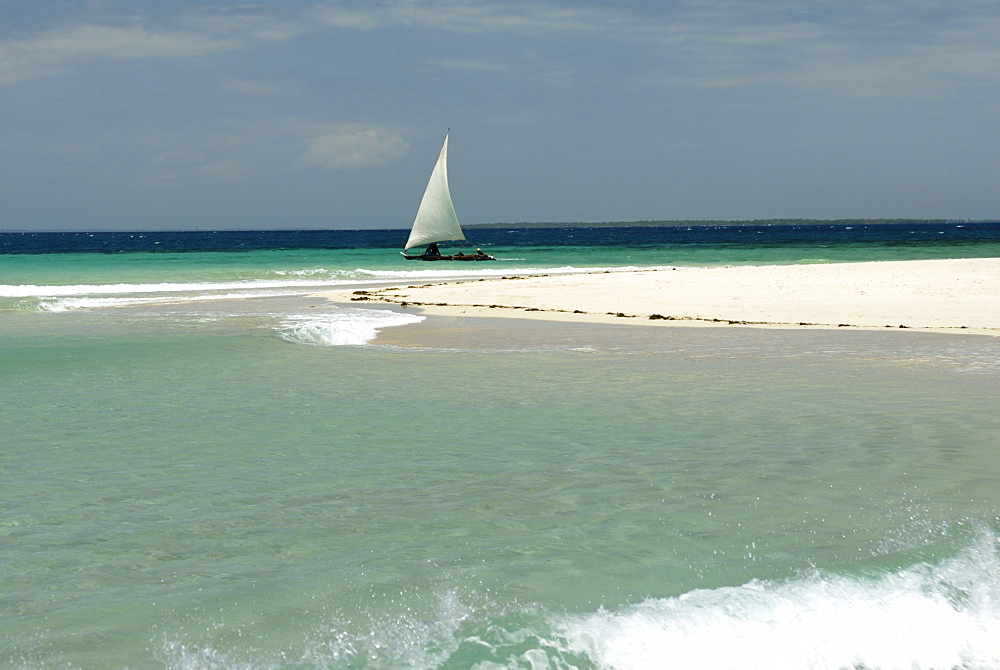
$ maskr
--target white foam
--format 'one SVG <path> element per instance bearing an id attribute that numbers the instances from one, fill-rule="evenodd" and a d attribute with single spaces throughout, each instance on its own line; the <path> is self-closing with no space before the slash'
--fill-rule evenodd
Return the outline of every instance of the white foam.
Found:
<path id="1" fill-rule="evenodd" d="M 321 633 L 310 635 L 301 649 L 267 657 L 255 652 L 250 660 L 245 660 L 239 651 L 221 649 L 210 643 L 189 643 L 181 640 L 165 638 L 155 653 L 156 660 L 171 670 L 278 670 L 282 668 L 358 668 L 385 669 L 408 668 L 429 670 L 442 667 L 456 650 L 460 642 L 454 635 L 473 610 L 461 603 L 453 592 L 442 595 L 432 618 L 416 618 L 406 613 L 386 620 L 370 620 L 367 633 L 355 634 L 344 631 L 340 621 L 324 625 Z"/>
<path id="2" fill-rule="evenodd" d="M 61 312 L 82 309 L 88 309 L 148 304 L 171 304 L 202 301 L 267 297 L 283 295 L 279 292 L 253 291 L 235 293 L 217 293 L 189 296 L 170 296 L 156 295 L 140 297 L 75 297 L 49 298 L 40 300 L 37 306 L 37 310 L 44 311 Z"/>
<path id="3" fill-rule="evenodd" d="M 592 667 L 601 670 L 719 669 L 818 670 L 853 669 L 982 670 L 1000 667 L 1000 579 L 996 535 L 985 529 L 961 555 L 936 565 L 924 564 L 862 576 L 812 574 L 783 582 L 754 581 L 742 586 L 696 590 L 677 597 L 650 599 L 636 605 L 578 615 L 552 614 L 537 606 L 464 603 L 454 590 L 442 594 L 433 610 L 405 600 L 351 622 L 334 618 L 303 634 L 301 643 L 281 654 L 257 655 L 249 662 L 236 648 L 222 650 L 210 644 L 167 639 L 157 655 L 170 669 L 319 667 L 328 668 L 415 668 L 474 667 L 480 670 Z"/>
<path id="4" fill-rule="evenodd" d="M 345 309 L 334 313 L 286 316 L 281 325 L 280 336 L 291 343 L 324 346 L 363 345 L 375 338 L 382 328 L 412 324 L 422 321 L 425 317 L 418 315 L 394 312 L 386 310 L 354 309 Z"/>
<path id="5" fill-rule="evenodd" d="M 591 615 L 568 619 L 561 625 L 568 647 L 585 654 L 600 667 L 622 670 L 674 667 L 690 669 L 749 668 L 789 669 L 864 668 L 1000 668 L 1000 572 L 992 536 L 960 557 L 936 567 L 922 565 L 872 578 L 853 578 L 817 574 L 787 583 L 752 582 L 743 586 L 691 592 L 679 597 L 649 600 L 618 612 L 600 611 Z"/>
<path id="6" fill-rule="evenodd" d="M 47 298 L 90 295 L 108 296 L 113 295 L 192 293 L 290 288 L 301 288 L 305 289 L 334 284 L 332 280 L 317 280 L 313 281 L 295 280 L 241 280 L 224 282 L 161 283 L 54 285 L 0 285 L 0 297 L 38 297 Z"/>
<path id="7" fill-rule="evenodd" d="M 480 278 L 493 278 L 513 274 L 521 276 L 545 274 L 574 274 L 610 271 L 636 271 L 642 269 L 637 267 L 581 268 L 569 266 L 557 268 L 522 268 L 514 270 L 493 267 L 470 269 L 449 267 L 398 271 L 357 269 L 353 271 L 332 271 L 322 268 L 291 271 L 276 271 L 271 273 L 278 278 L 208 282 L 177 282 L 57 285 L 0 284 L 0 298 L 35 298 L 43 302 L 40 309 L 54 311 L 120 304 L 135 304 L 145 302 L 164 302 L 163 296 L 184 296 L 185 301 L 205 296 L 209 299 L 244 296 L 251 292 L 270 291 L 313 291 L 369 283 L 380 283 L 392 280 L 408 281 L 466 280 Z M 144 296 L 128 302 L 113 302 L 123 296 Z M 71 302 L 65 298 L 86 298 L 92 301 Z"/>

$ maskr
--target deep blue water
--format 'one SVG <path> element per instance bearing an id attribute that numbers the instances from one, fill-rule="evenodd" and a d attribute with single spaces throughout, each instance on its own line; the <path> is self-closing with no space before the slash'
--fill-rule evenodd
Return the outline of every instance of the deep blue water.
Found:
<path id="1" fill-rule="evenodd" d="M 1000 222 L 940 223 L 913 222 L 881 224 L 742 225 L 717 226 L 506 228 L 470 229 L 465 232 L 472 243 L 485 247 L 541 247 L 590 246 L 641 247 L 668 245 L 695 247 L 841 246 L 874 247 L 1000 244 Z M 407 234 L 401 230 L 276 230 L 272 231 L 163 231 L 141 232 L 0 232 L 0 254 L 254 251 L 259 250 L 306 249 L 397 249 Z"/>

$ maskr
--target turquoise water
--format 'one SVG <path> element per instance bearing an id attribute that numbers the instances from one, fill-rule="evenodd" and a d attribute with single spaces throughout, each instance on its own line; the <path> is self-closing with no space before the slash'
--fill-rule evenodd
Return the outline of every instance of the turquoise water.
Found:
<path id="1" fill-rule="evenodd" d="M 193 283 L 200 290 L 300 289 L 361 281 L 497 275 L 510 272 L 591 270 L 598 268 L 772 264 L 990 257 L 1000 256 L 1000 224 L 712 227 L 698 228 L 552 229 L 478 230 L 469 234 L 487 239 L 482 244 L 499 260 L 490 263 L 454 264 L 405 262 L 396 249 L 405 231 L 281 231 L 254 233 L 140 233 L 0 235 L 0 309 L 5 298 L 38 294 L 37 286 L 60 287 L 62 294 L 87 292 L 89 285 L 131 285 L 131 290 L 180 290 Z"/>
<path id="2" fill-rule="evenodd" d="M 227 265 L 216 258 L 33 258 L 38 282 L 9 281 L 0 322 L 0 667 L 21 668 L 766 668 L 1000 668 L 1000 458 L 1000 340 L 984 337 L 891 332 L 762 331 L 749 329 L 510 325 L 500 320 L 426 321 L 386 310 L 336 306 L 303 296 L 308 286 L 260 286 L 260 272 L 374 265 L 319 251 L 298 261 L 274 252 L 251 252 Z M 354 277 L 346 281 L 399 281 L 416 275 Z M 58 287 L 13 290 L 60 276 Z M 378 329 L 404 345 L 389 346 L 372 337 Z M 226 275 L 220 286 L 201 286 L 212 273 Z"/>
<path id="3" fill-rule="evenodd" d="M 356 249 L 264 250 L 237 252 L 95 254 L 91 253 L 31 254 L 0 256 L 0 310 L 71 309 L 82 307 L 207 296 L 266 296 L 296 294 L 310 291 L 412 282 L 497 277 L 513 273 L 568 273 L 605 269 L 691 266 L 746 265 L 985 257 L 1000 255 L 1000 243 L 971 246 L 889 246 L 876 249 L 847 246 L 821 247 L 797 245 L 787 246 L 718 248 L 710 245 L 679 248 L 598 246 L 517 248 L 496 251 L 499 262 L 454 264 L 406 262 L 392 249 Z"/>

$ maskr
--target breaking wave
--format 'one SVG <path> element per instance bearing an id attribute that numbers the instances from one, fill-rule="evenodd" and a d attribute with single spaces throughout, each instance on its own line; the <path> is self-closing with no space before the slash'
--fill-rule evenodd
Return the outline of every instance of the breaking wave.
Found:
<path id="1" fill-rule="evenodd" d="M 352 622 L 336 614 L 303 635 L 300 648 L 271 657 L 249 657 L 237 649 L 226 650 L 211 641 L 164 639 L 156 655 L 171 670 L 315 668 L 346 669 L 434 668 L 604 670 L 759 668 L 797 670 L 910 668 L 950 670 L 1000 668 L 1000 564 L 995 533 L 985 529 L 962 553 L 937 564 L 921 563 L 877 574 L 848 576 L 817 572 L 786 581 L 755 581 L 739 586 L 697 590 L 673 597 L 651 598 L 639 603 L 580 614 L 555 613 L 542 607 L 478 603 L 475 595 L 463 597 L 451 590 L 438 595 L 430 611 L 414 614 L 419 605 L 395 603 L 400 612 L 363 615 Z"/>
<path id="2" fill-rule="evenodd" d="M 34 307 L 40 311 L 60 312 L 87 309 L 154 304 L 170 304 L 227 299 L 269 297 L 282 294 L 277 292 L 255 291 L 249 291 L 240 293 L 223 293 L 187 296 L 166 296 L 160 295 L 124 298 L 120 297 L 72 297 L 40 299 Z"/>
<path id="3" fill-rule="evenodd" d="M 279 331 L 281 337 L 290 343 L 326 346 L 362 345 L 374 339 L 382 328 L 411 324 L 421 322 L 425 317 L 412 314 L 399 313 L 386 310 L 354 309 L 345 309 L 332 314 L 314 315 L 291 315 L 284 318 Z"/>
<path id="4" fill-rule="evenodd" d="M 287 280 L 260 280 L 256 281 L 239 281 L 174 283 L 170 282 L 158 283 L 91 284 L 71 285 L 0 285 L 0 297 L 13 298 L 40 297 L 46 298 L 93 295 L 103 296 L 145 294 L 214 293 L 233 291 L 272 289 L 309 289 L 331 285 L 329 281 Z"/>

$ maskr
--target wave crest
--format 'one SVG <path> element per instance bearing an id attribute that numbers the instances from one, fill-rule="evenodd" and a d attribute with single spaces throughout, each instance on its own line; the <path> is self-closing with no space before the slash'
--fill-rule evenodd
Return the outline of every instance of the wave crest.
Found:
<path id="1" fill-rule="evenodd" d="M 249 660 L 235 650 L 223 651 L 209 643 L 195 644 L 166 639 L 159 653 L 167 668 L 336 668 L 366 670 L 397 668 L 472 668 L 494 670 L 530 668 L 622 670 L 761 668 L 772 670 L 891 668 L 983 669 L 1000 667 L 1000 563 L 996 534 L 986 528 L 958 555 L 935 564 L 923 563 L 864 577 L 816 573 L 781 582 L 753 581 L 741 586 L 705 589 L 584 614 L 556 614 L 538 605 L 505 605 L 448 589 L 427 601 L 417 592 L 400 601 L 373 603 L 352 620 L 337 615 L 305 634 L 298 651 Z"/>
<path id="2" fill-rule="evenodd" d="M 568 618 L 559 626 L 568 646 L 582 652 L 601 668 L 640 669 L 660 667 L 801 669 L 806 668 L 1000 668 L 1000 563 L 995 536 L 986 530 L 967 551 L 936 566 L 922 564 L 872 577 L 845 577 L 818 573 L 785 583 L 755 581 L 742 586 L 693 591 L 677 597 L 649 600 L 617 612 L 600 611 L 590 615 Z"/>
<path id="3" fill-rule="evenodd" d="M 285 317 L 279 331 L 282 338 L 291 343 L 321 346 L 363 345 L 375 338 L 380 330 L 384 328 L 417 323 L 424 320 L 423 316 L 395 312 L 387 310 L 345 309 L 331 314 L 313 315 L 294 315 Z"/>

